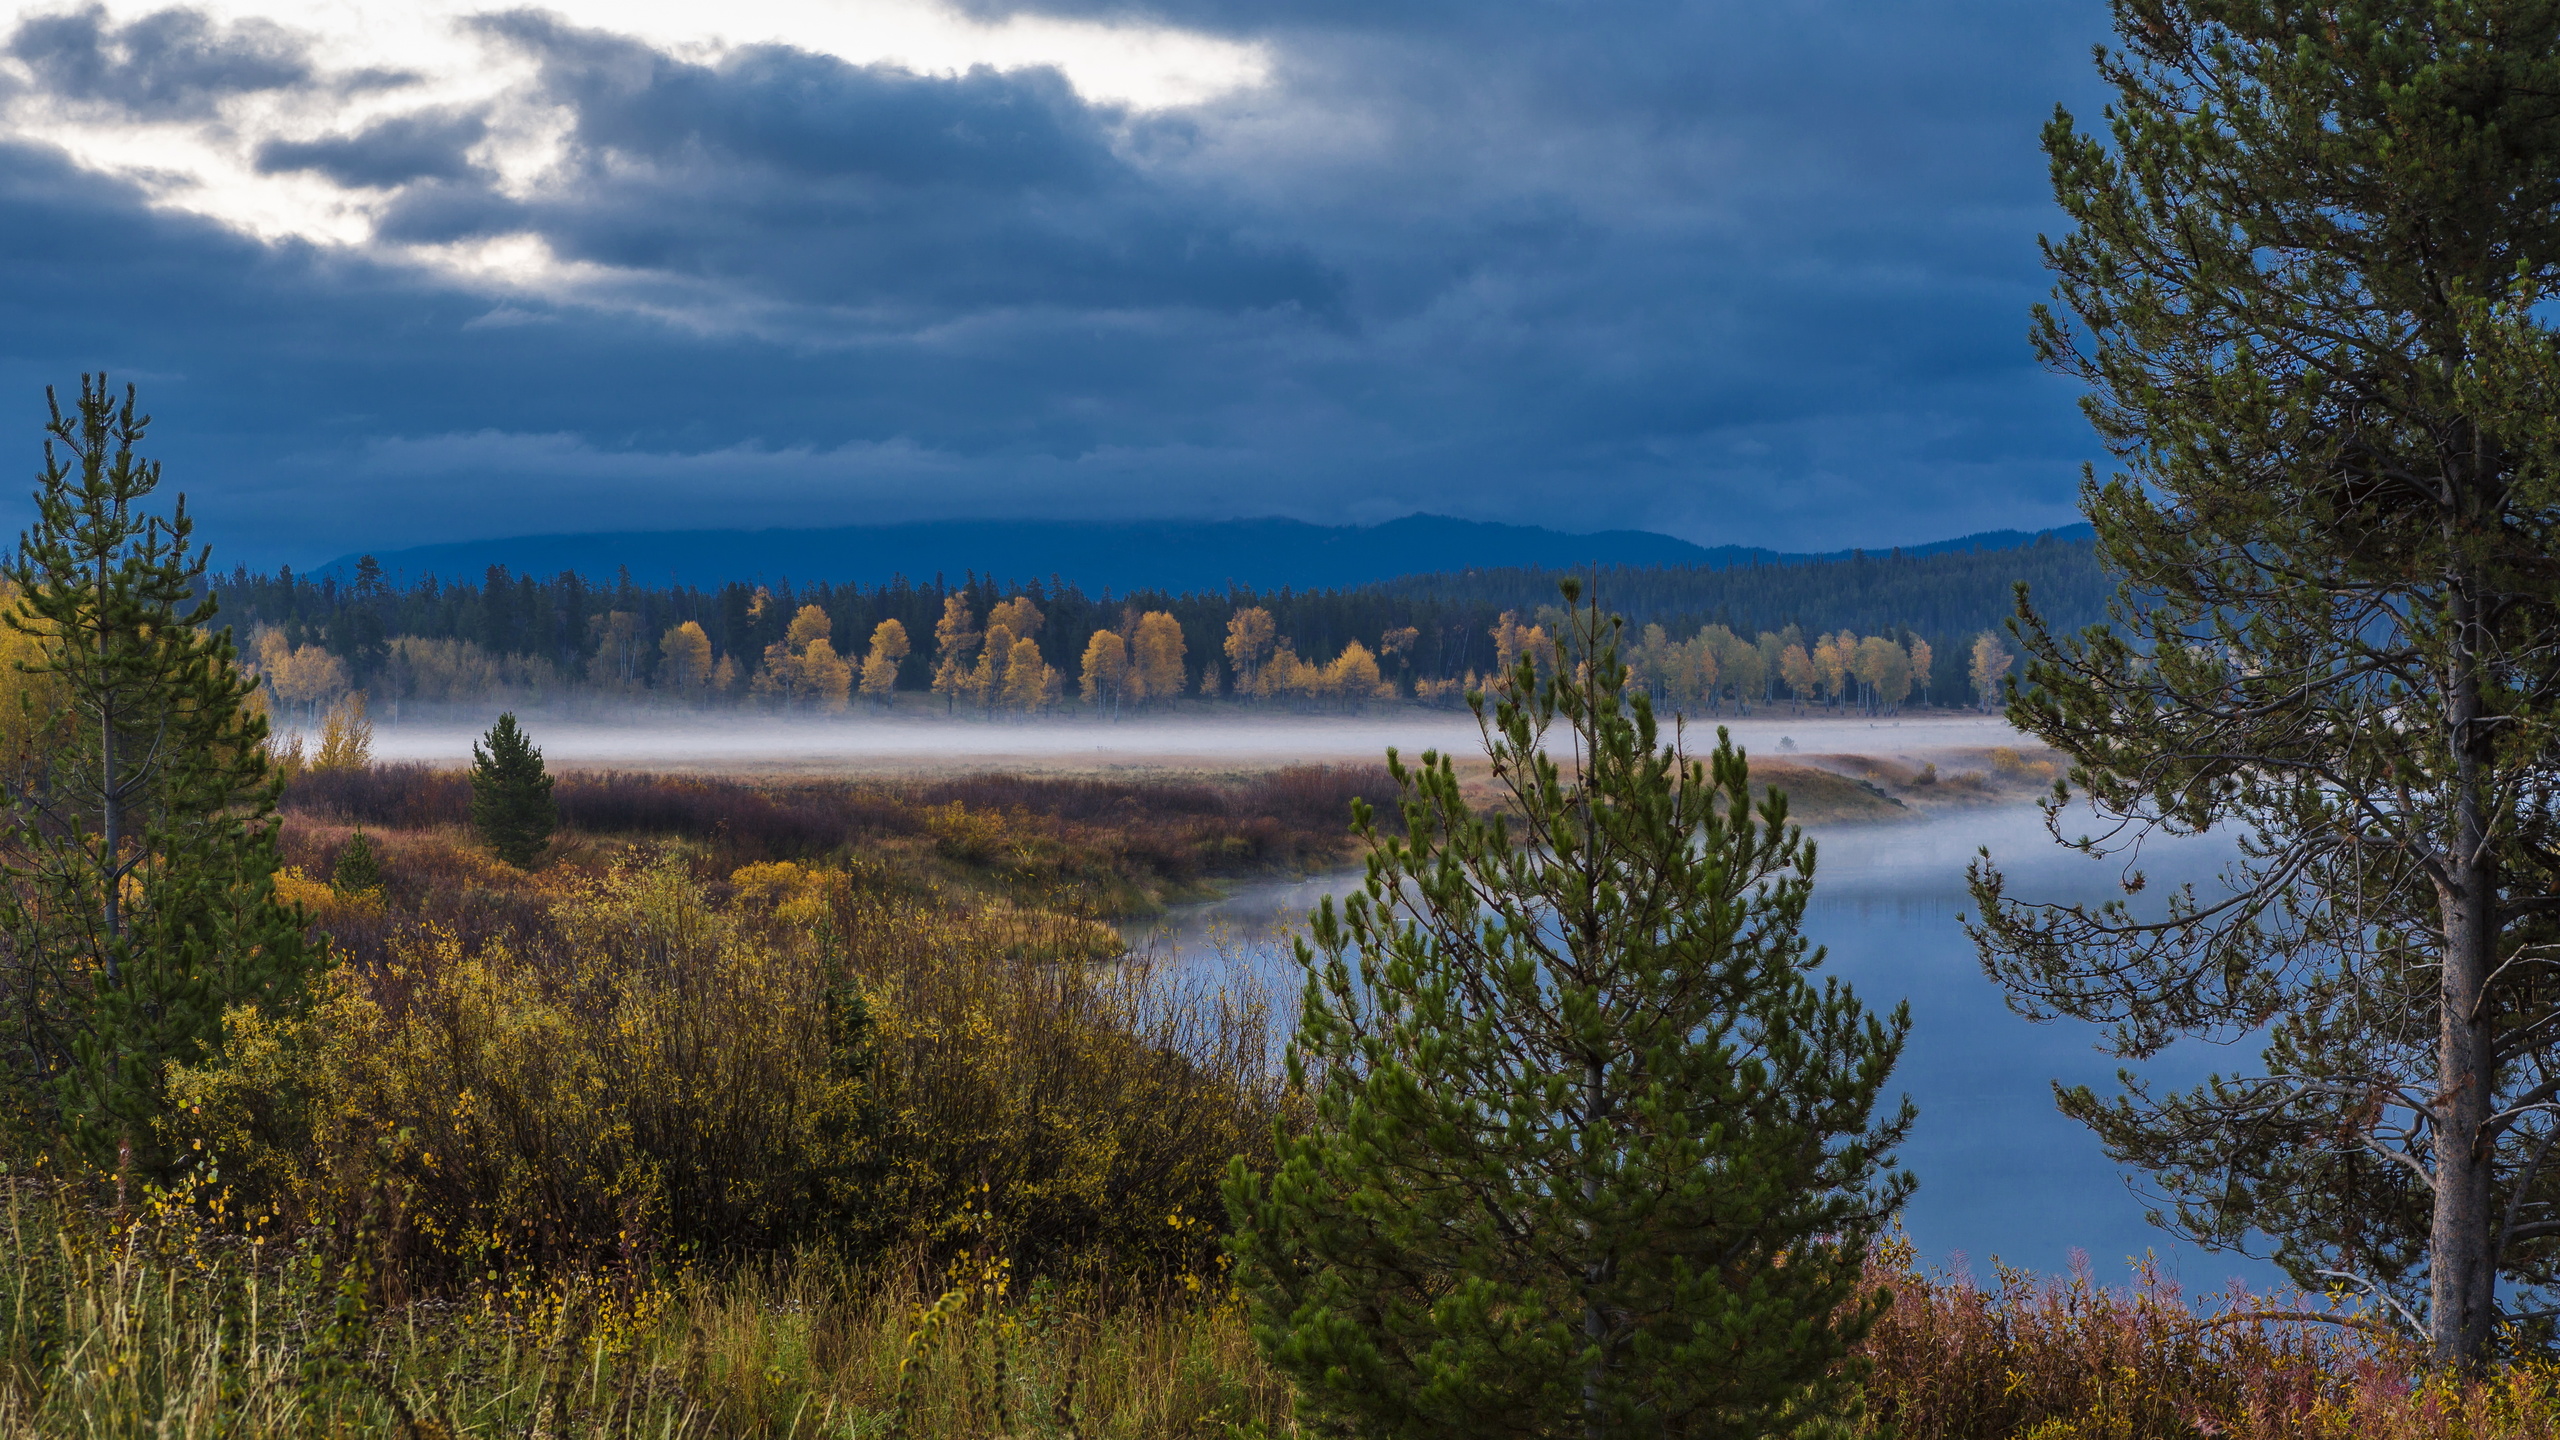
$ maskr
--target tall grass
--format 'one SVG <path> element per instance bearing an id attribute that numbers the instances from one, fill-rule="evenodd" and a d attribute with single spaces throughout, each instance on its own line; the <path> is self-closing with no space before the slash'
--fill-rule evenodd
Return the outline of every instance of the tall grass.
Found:
<path id="1" fill-rule="evenodd" d="M 937 1267 L 910 1253 L 862 1267 L 816 1251 L 723 1271 L 696 1268 L 623 1289 L 580 1275 L 389 1305 L 364 1266 L 333 1264 L 312 1246 L 250 1245 L 206 1231 L 200 1213 L 154 1199 L 125 1212 L 79 1209 L 62 1190 L 7 1184 L 0 1252 L 0 1437 L 554 1436 L 633 1437 L 1049 1436 L 1146 1440 L 1292 1433 L 1287 1385 L 1261 1361 L 1235 1304 L 1182 1288 L 1121 1291 L 1043 1278 L 1020 1284 L 1004 1261 L 973 1250 Z M 2123 1288 L 2005 1274 L 1990 1287 L 1910 1271 L 1907 1255 L 1882 1255 L 1875 1276 L 1896 1285 L 1897 1303 L 1869 1346 L 1868 1416 L 1846 1433 L 1868 1440 L 2545 1440 L 2560 1436 L 2560 1367 L 2534 1361 L 2474 1379 L 2428 1376 L 2388 1337 L 2265 1317 L 2279 1300 L 2235 1295 L 2200 1311 L 2151 1279 Z"/>
<path id="2" fill-rule="evenodd" d="M 978 1275 L 934 1289 L 907 1267 L 859 1273 L 818 1255 L 716 1277 L 696 1272 L 634 1296 L 569 1282 L 531 1293 L 485 1290 L 385 1310 L 363 1270 L 329 1265 L 310 1249 L 213 1244 L 186 1213 L 90 1213 L 11 1181 L 0 1251 L 0 1437 L 167 1437 L 171 1440 L 278 1440 L 316 1436 L 628 1437 L 633 1440 L 872 1436 L 1214 1437 L 1254 1425 L 1286 1431 L 1286 1393 L 1259 1364 L 1234 1310 L 1165 1298 L 1126 1298 L 1104 1307 L 1080 1292 L 1046 1287 L 1018 1297 Z"/>

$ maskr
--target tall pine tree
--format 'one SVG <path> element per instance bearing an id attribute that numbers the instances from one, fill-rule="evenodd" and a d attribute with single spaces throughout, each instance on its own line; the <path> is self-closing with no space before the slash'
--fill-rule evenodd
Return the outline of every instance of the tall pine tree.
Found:
<path id="1" fill-rule="evenodd" d="M 1524 653 L 1492 713 L 1474 696 L 1502 805 L 1486 817 L 1467 802 L 1448 756 L 1408 769 L 1390 751 L 1410 838 L 1380 834 L 1364 805 L 1355 820 L 1371 847 L 1367 884 L 1338 911 L 1327 901 L 1298 952 L 1309 978 L 1289 1073 L 1313 1090 L 1316 1124 L 1282 1140 L 1276 1173 L 1230 1177 L 1235 1255 L 1266 1354 L 1293 1378 L 1319 1432 L 1387 1436 L 1763 1436 L 1848 1402 L 1846 1355 L 1882 1304 L 1859 1289 L 1866 1244 L 1910 1189 L 1889 1158 L 1912 1118 L 1907 1103 L 1877 1118 L 1877 1097 L 1900 1052 L 1908 1016 L 1873 1017 L 1836 980 L 1817 984 L 1800 927 L 1813 856 L 1776 793 L 1753 805 L 1744 758 L 1725 741 L 1702 763 L 1663 737 L 1616 655 L 1613 623 L 1581 610 L 1564 664 L 1540 668 Z M 1570 751 L 1561 764 L 1545 745 L 1553 725 Z"/>
<path id="2" fill-rule="evenodd" d="M 2279 3 L 2275 0 L 2115 0 L 2120 47 L 2099 60 L 2113 95 L 2102 136 L 2060 114 L 2044 132 L 2056 193 L 2073 229 L 2046 246 L 2061 306 L 2038 314 L 2042 357 L 2090 387 L 2084 408 L 2124 468 L 2083 493 L 2102 556 L 2127 585 L 2114 623 L 2070 638 L 2023 614 L 2030 665 L 2010 718 L 2071 757 L 2070 787 L 2098 809 L 2090 841 L 2224 827 L 2245 841 L 2228 896 L 2175 895 L 2161 912 L 2016 903 L 1989 867 L 1976 874 L 1984 958 L 2023 1010 L 2109 1024 L 2118 1055 L 2145 1061 L 2182 1037 L 2264 1041 L 2259 1060 L 2192 1089 L 2157 1089 L 2135 1073 L 2121 1096 L 2065 1095 L 2119 1159 L 2148 1170 L 2176 1225 L 2205 1242 L 2244 1248 L 2272 1235 L 2276 1258 L 2305 1286 L 2362 1288 L 2423 1325 L 2440 1361 L 2473 1363 L 2513 1324 L 2549 1328 L 2560 1279 L 2560 729 L 2560 331 L 2560 2 Z"/>
<path id="3" fill-rule="evenodd" d="M 0 929 L 8 939 L 4 972 L 12 1066 L 32 1113 L 102 1163 L 124 1151 L 151 1169 L 166 1065 L 200 1060 L 218 1044 L 222 1011 L 234 1005 L 292 1006 L 323 956 L 305 941 L 302 916 L 275 903 L 276 790 L 264 760 L 265 719 L 247 702 L 256 683 L 238 669 L 227 633 L 208 630 L 216 605 L 202 594 L 206 552 L 193 544 L 183 497 L 166 517 L 145 510 L 161 468 L 134 453 L 149 426 L 129 386 L 119 402 L 103 375 L 84 378 L 77 408 L 66 415 L 48 390 L 49 424 L 35 522 L 3 569 L 24 597 L 6 623 L 40 641 L 42 658 L 25 666 L 67 712 L 39 729 L 55 741 L 30 758 L 9 787 L 9 853 L 0 867 Z"/>

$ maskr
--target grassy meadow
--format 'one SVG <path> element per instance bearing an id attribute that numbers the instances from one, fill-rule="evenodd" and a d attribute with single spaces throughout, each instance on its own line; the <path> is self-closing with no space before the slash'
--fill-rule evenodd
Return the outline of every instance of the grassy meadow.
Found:
<path id="1" fill-rule="evenodd" d="M 1220 1182 L 1233 1158 L 1260 1164 L 1301 1107 L 1278 1078 L 1269 996 L 1180 978 L 1125 950 L 1115 924 L 1244 876 L 1349 863 L 1348 802 L 1392 793 L 1382 769 L 1304 767 L 1222 778 L 965 777 L 831 782 L 570 774 L 556 790 L 564 827 L 536 870 L 501 865 L 470 840 L 465 779 L 416 765 L 301 774 L 286 799 L 282 885 L 340 956 L 305 1015 L 233 1014 L 221 1058 L 170 1072 L 178 1117 L 124 1173 L 79 1173 L 18 1141 L 0 1200 L 0 1436 L 1221 1436 L 1295 1433 L 1288 1384 L 1264 1364 L 1224 1271 Z M 2316 1297 L 2181 1297 L 2153 1281 L 1928 1274 L 1891 1246 L 1870 1261 L 1897 1301 L 1867 1345 L 1867 1434 L 1917 1440 L 2150 1436 L 2521 1437 L 2560 1434 L 2560 1371 L 2526 1366 L 2474 1381 L 2428 1380 L 2396 1338 Z M 1881 768 L 1838 776 L 1840 807 L 1908 807 L 2040 779 L 2011 756 L 1974 779 Z M 360 887 L 338 873 L 360 828 L 379 873 Z"/>

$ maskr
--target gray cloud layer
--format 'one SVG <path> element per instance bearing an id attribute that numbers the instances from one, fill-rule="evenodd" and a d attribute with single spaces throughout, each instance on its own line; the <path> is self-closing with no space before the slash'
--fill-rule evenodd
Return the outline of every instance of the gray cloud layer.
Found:
<path id="1" fill-rule="evenodd" d="M 1042 4 L 1051 13 L 1151 16 L 1262 40 L 1276 58 L 1274 85 L 1190 110 L 1139 115 L 1088 103 L 1048 70 L 927 77 L 769 46 L 696 61 L 522 11 L 476 22 L 537 62 L 539 96 L 570 116 L 565 165 L 533 193 L 511 193 L 473 159 L 489 117 L 428 107 L 318 140 L 263 145 L 256 163 L 390 198 L 379 238 L 391 247 L 531 235 L 608 276 L 577 297 L 499 299 L 369 252 L 259 243 L 170 211 L 23 138 L 0 142 L 0 400 L 32 454 L 37 385 L 106 363 L 143 377 L 171 465 L 231 554 L 262 562 L 385 544 L 540 530 L 1036 514 L 1288 514 L 1328 523 L 1430 509 L 1488 519 L 1667 529 L 1701 541 L 1828 549 L 2064 520 L 2085 438 L 2066 392 L 2025 355 L 2025 307 L 2042 291 L 2032 237 L 2052 223 L 2033 131 L 2057 98 L 2083 103 L 2096 6 L 1996 3 L 1295 5 L 1176 0 L 1145 8 Z M 61 100 L 160 118 L 203 114 L 226 93 L 355 83 L 315 72 L 297 38 L 170 9 L 118 30 L 93 9 L 26 22 L 6 45 Z"/>

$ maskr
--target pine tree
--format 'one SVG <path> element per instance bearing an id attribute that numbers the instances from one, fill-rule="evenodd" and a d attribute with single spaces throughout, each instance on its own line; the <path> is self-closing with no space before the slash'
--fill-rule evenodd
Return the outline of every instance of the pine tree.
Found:
<path id="1" fill-rule="evenodd" d="M 2220 827 L 2243 842 L 2209 896 L 2178 892 L 2157 911 L 2013 903 L 1987 863 L 1975 873 L 1983 958 L 2023 1011 L 2099 1022 L 2124 1060 L 2145 1061 L 2185 1036 L 2252 1042 L 2258 1058 L 2195 1088 L 2158 1088 L 2136 1072 L 2117 1097 L 2074 1088 L 2063 1103 L 2154 1184 L 2173 1223 L 2202 1242 L 2245 1249 L 2273 1236 L 2276 1258 L 2305 1286 L 2358 1288 L 2423 1326 L 2440 1364 L 2475 1364 L 2509 1336 L 2546 1343 L 2560 1288 L 2560 987 L 2551 964 L 2560 932 L 2560 421 L 2560 3 L 2338 4 L 2117 0 L 2104 136 L 2057 115 L 2044 132 L 2057 198 L 2074 228 L 2045 247 L 2060 306 L 2038 309 L 2040 358 L 2088 386 L 2084 409 L 2124 470 L 2083 487 L 2100 554 L 2124 580 L 2111 624 L 2060 637 L 2021 605 L 2027 667 L 2010 719 L 2070 756 L 2069 793 L 2096 808 L 2081 849 Z"/>
<path id="2" fill-rule="evenodd" d="M 1744 758 L 1724 739 L 1703 764 L 1663 739 L 1595 610 L 1579 612 L 1566 639 L 1590 664 L 1540 666 L 1524 646 L 1494 708 L 1472 695 L 1504 804 L 1483 814 L 1463 796 L 1452 759 L 1430 753 L 1413 769 L 1389 752 L 1410 839 L 1381 834 L 1364 804 L 1354 823 L 1371 848 L 1366 886 L 1339 909 L 1325 901 L 1297 955 L 1309 975 L 1289 1075 L 1313 1091 L 1314 1125 L 1280 1138 L 1276 1173 L 1231 1172 L 1232 1247 L 1262 1346 L 1324 1431 L 1381 1436 L 1754 1436 L 1848 1404 L 1854 1378 L 1843 1359 L 1883 1304 L 1859 1289 L 1866 1245 L 1910 1189 L 1888 1166 L 1912 1119 L 1907 1103 L 1876 1119 L 1876 1099 L 1902 1047 L 1908 1016 L 1871 1017 L 1836 980 L 1817 985 L 1800 927 L 1813 857 L 1776 793 L 1753 805 Z M 1552 723 L 1571 745 L 1563 765 L 1543 745 Z"/>
<path id="3" fill-rule="evenodd" d="M 511 712 L 502 715 L 473 750 L 471 820 L 482 840 L 500 860 L 520 868 L 532 868 L 541 855 L 556 824 L 552 777 L 546 772 L 539 749 L 533 746 Z"/>
<path id="4" fill-rule="evenodd" d="M 358 895 L 381 889 L 383 883 L 378 861 L 360 825 L 339 853 L 333 868 L 331 882 L 332 888 L 343 894 Z"/>
<path id="5" fill-rule="evenodd" d="M 142 509 L 160 481 L 159 465 L 135 455 L 149 424 L 129 386 L 120 403 L 103 376 L 84 377 L 77 409 L 67 416 L 48 390 L 49 433 L 33 525 L 4 571 L 22 597 L 6 623 L 41 643 L 40 658 L 19 663 L 65 714 L 34 728 L 54 742 L 29 758 L 10 784 L 11 856 L 0 878 L 12 1068 L 33 1113 L 51 1120 L 76 1149 L 101 1162 L 128 1156 L 147 1174 L 161 1165 L 153 1122 L 166 1104 L 161 1080 L 169 1063 L 201 1061 L 219 1042 L 222 1011 L 238 1004 L 278 1011 L 295 1005 L 324 957 L 304 940 L 302 916 L 274 901 L 276 787 L 265 762 L 266 727 L 225 631 L 208 630 L 217 605 L 202 594 L 206 560 L 181 499 L 166 517 Z"/>

